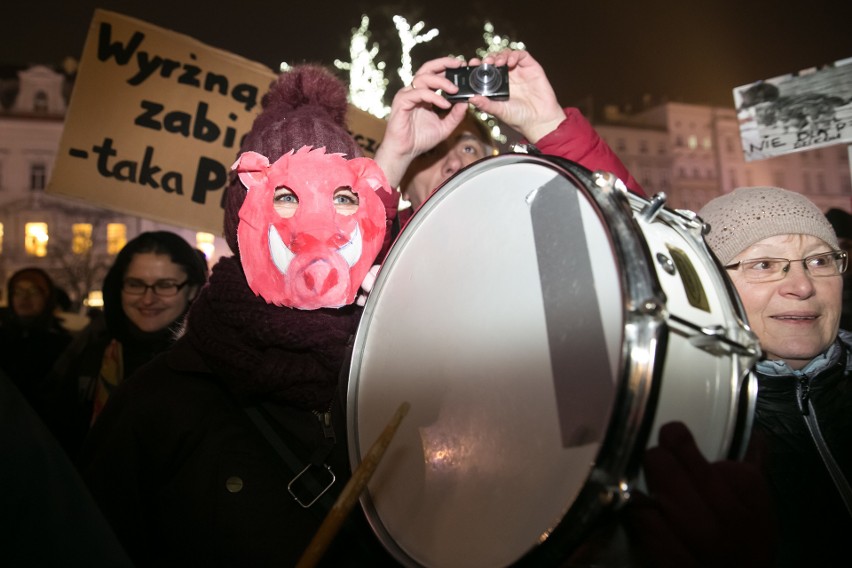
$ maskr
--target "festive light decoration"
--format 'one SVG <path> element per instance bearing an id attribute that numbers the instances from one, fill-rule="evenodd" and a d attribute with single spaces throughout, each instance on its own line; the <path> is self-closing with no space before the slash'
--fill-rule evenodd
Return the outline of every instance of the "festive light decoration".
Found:
<path id="1" fill-rule="evenodd" d="M 352 30 L 349 51 L 350 61 L 346 62 L 338 59 L 334 61 L 335 68 L 349 72 L 349 100 L 355 106 L 380 118 L 384 118 L 390 113 L 390 107 L 384 101 L 389 81 L 385 75 L 386 63 L 378 60 L 379 46 L 377 42 L 371 42 L 370 21 L 368 15 L 362 15 L 360 26 Z M 416 46 L 430 41 L 439 35 L 439 29 L 433 28 L 422 34 L 426 25 L 422 20 L 411 26 L 405 17 L 397 15 L 392 19 L 400 41 L 401 49 L 400 65 L 397 69 L 398 76 L 403 85 L 410 85 L 414 75 L 411 53 Z M 483 25 L 483 38 L 486 47 L 476 49 L 477 56 L 481 58 L 504 49 L 526 49 L 525 44 L 497 34 L 492 23 L 487 21 Z M 494 117 L 485 113 L 479 112 L 478 117 L 487 124 L 495 141 L 505 143 L 507 139 Z M 279 71 L 284 72 L 291 67 L 285 62 L 280 62 Z"/>
<path id="2" fill-rule="evenodd" d="M 380 118 L 384 118 L 390 111 L 390 107 L 383 103 L 388 81 L 384 74 L 385 65 L 383 61 L 375 62 L 379 51 L 378 43 L 374 42 L 370 45 L 369 17 L 363 14 L 360 27 L 352 30 L 352 34 L 350 42 L 350 63 L 335 59 L 334 64 L 338 69 L 349 71 L 350 102 L 357 107 Z"/>
<path id="3" fill-rule="evenodd" d="M 483 27 L 484 31 L 483 38 L 486 44 L 485 48 L 480 48 L 476 50 L 477 55 L 481 58 L 489 54 L 498 52 L 508 48 L 522 50 L 526 49 L 525 43 L 511 41 L 508 37 L 504 37 L 494 33 L 494 26 L 490 22 L 486 21 Z"/>
<path id="4" fill-rule="evenodd" d="M 435 27 L 424 34 L 419 34 L 425 26 L 424 21 L 417 22 L 414 26 L 410 26 L 404 17 L 397 15 L 393 17 L 393 21 L 398 33 L 402 47 L 401 64 L 398 70 L 398 75 L 404 85 L 409 85 L 413 79 L 412 64 L 412 60 L 410 54 L 412 49 L 421 43 L 429 42 L 440 33 Z"/>

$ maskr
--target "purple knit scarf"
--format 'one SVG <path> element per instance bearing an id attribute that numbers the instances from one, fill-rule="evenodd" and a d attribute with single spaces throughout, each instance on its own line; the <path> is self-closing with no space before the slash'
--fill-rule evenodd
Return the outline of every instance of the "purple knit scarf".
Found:
<path id="1" fill-rule="evenodd" d="M 244 401 L 270 400 L 304 409 L 326 410 L 336 392 L 339 374 L 347 353 L 347 343 L 357 327 L 361 309 L 354 306 L 307 311 L 269 305 L 249 289 L 240 263 L 235 257 L 220 259 L 213 269 L 210 280 L 190 309 L 186 334 L 189 340 L 221 378 L 228 389 Z"/>

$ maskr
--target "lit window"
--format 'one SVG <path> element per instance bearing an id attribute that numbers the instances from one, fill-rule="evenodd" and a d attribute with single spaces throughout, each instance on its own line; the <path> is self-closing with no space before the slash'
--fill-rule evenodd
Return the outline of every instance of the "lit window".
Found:
<path id="1" fill-rule="evenodd" d="M 695 135 L 690 135 L 688 138 L 688 147 L 691 149 L 696 149 L 698 144 L 697 136 Z"/>
<path id="2" fill-rule="evenodd" d="M 34 108 L 32 109 L 37 113 L 42 113 L 47 112 L 48 108 L 48 99 L 47 94 L 43 91 L 39 91 L 35 94 L 33 104 Z"/>
<path id="3" fill-rule="evenodd" d="M 92 225 L 83 223 L 72 224 L 72 250 L 74 254 L 82 255 L 88 252 L 92 246 Z"/>
<path id="4" fill-rule="evenodd" d="M 84 304 L 89 307 L 98 308 L 103 308 L 103 296 L 102 291 L 98 290 L 90 291 L 87 298 L 84 300 Z"/>
<path id="5" fill-rule="evenodd" d="M 46 185 L 46 177 L 47 177 L 45 164 L 41 163 L 36 163 L 31 165 L 30 172 L 30 189 L 34 191 L 43 190 Z"/>
<path id="6" fill-rule="evenodd" d="M 711 149 L 712 145 L 711 138 L 709 137 L 704 137 L 703 141 L 703 145 L 704 149 L 708 150 Z"/>
<path id="7" fill-rule="evenodd" d="M 48 228 L 47 223 L 39 222 L 25 223 L 25 249 L 27 254 L 32 256 L 43 257 L 47 255 L 48 233 Z"/>
<path id="8" fill-rule="evenodd" d="M 2 223 L 0 223 L 0 254 L 2 254 L 3 248 L 3 246 L 4 228 Z"/>
<path id="9" fill-rule="evenodd" d="M 111 255 L 116 255 L 125 245 L 127 241 L 126 234 L 126 227 L 124 224 L 116 223 L 111 223 L 107 225 L 107 252 Z"/>
<path id="10" fill-rule="evenodd" d="M 215 237 L 212 233 L 202 232 L 196 232 L 196 247 L 202 251 L 208 261 L 212 258 L 215 252 Z"/>

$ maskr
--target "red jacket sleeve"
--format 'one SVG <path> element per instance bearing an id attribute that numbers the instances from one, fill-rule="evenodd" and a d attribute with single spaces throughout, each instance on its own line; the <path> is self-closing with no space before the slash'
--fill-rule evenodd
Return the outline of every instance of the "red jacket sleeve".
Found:
<path id="1" fill-rule="evenodd" d="M 612 150 L 576 108 L 565 108 L 564 112 L 566 117 L 555 130 L 551 132 L 538 141 L 535 145 L 543 154 L 558 156 L 575 162 L 593 171 L 602 170 L 610 172 L 622 180 L 631 192 L 643 197 L 647 197 L 643 189 Z"/>

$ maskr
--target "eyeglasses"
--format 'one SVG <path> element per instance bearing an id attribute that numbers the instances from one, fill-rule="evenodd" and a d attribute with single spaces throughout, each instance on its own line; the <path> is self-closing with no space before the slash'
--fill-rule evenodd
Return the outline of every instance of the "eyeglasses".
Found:
<path id="1" fill-rule="evenodd" d="M 150 285 L 140 280 L 132 278 L 128 278 L 123 281 L 122 291 L 130 295 L 144 295 L 150 288 L 157 296 L 166 297 L 176 296 L 179 291 L 189 283 L 189 279 L 180 284 L 172 280 L 159 280 Z"/>
<path id="2" fill-rule="evenodd" d="M 832 251 L 811 256 L 801 259 L 761 258 L 745 260 L 725 266 L 727 270 L 740 270 L 746 281 L 756 283 L 782 280 L 789 271 L 792 262 L 802 262 L 804 269 L 813 277 L 826 277 L 839 275 L 846 271 L 849 257 L 845 251 Z"/>

